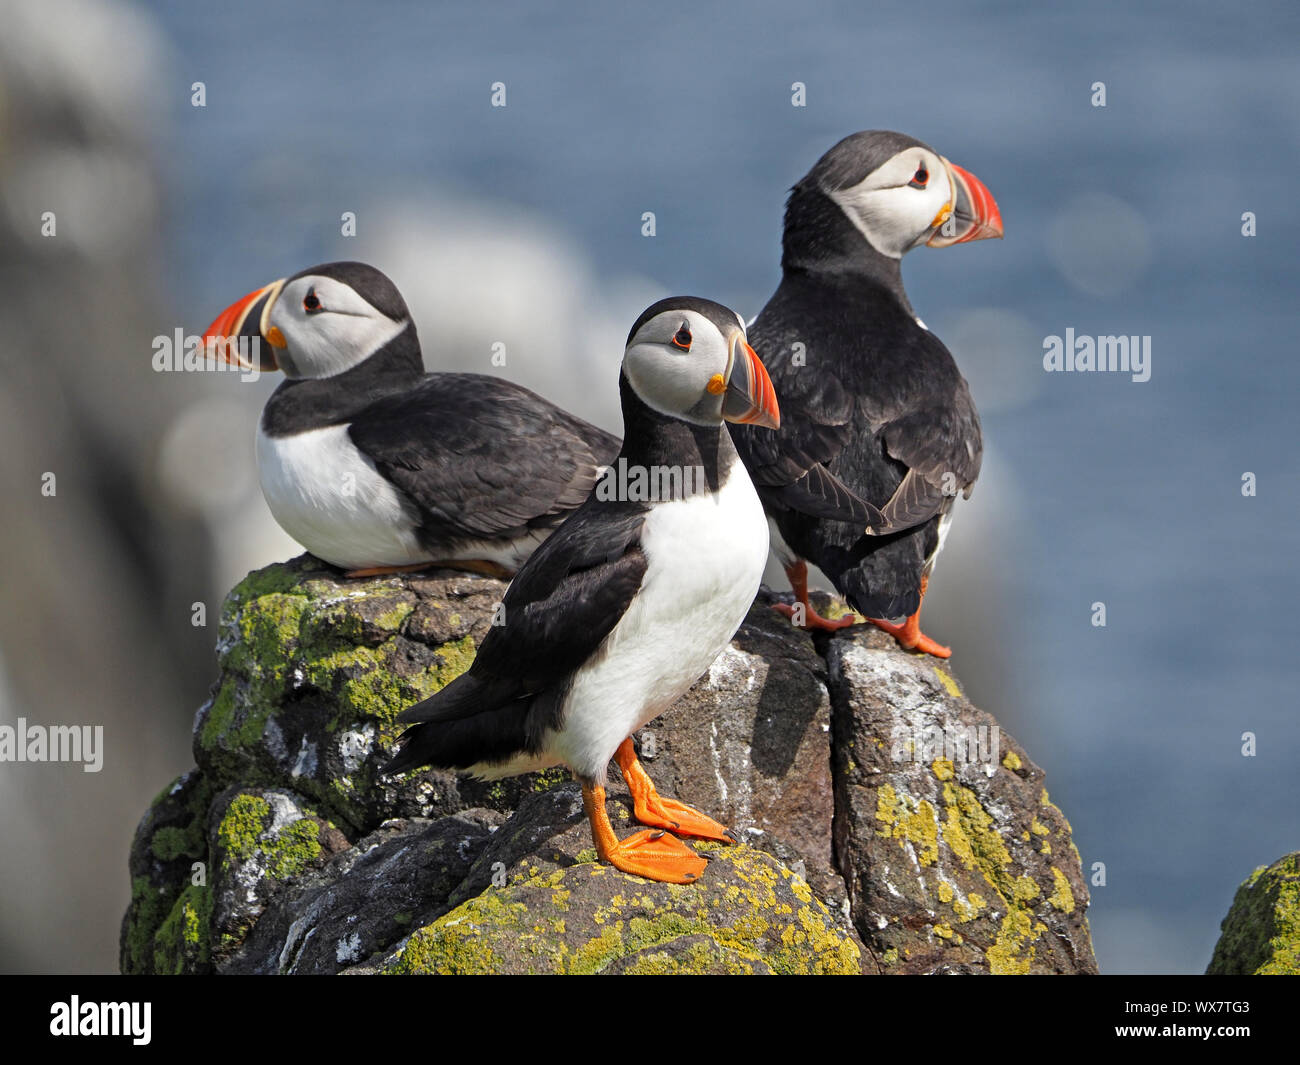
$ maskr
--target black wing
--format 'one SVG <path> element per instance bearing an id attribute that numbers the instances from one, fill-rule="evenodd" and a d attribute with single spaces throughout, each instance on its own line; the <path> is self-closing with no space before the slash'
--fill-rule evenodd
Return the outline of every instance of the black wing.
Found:
<path id="1" fill-rule="evenodd" d="M 779 500 L 785 507 L 817 517 L 870 525 L 883 519 L 876 506 L 858 495 L 828 468 L 851 438 L 854 401 L 833 371 L 820 367 L 814 372 L 793 363 L 788 346 L 772 343 L 761 345 L 762 328 L 756 322 L 752 334 L 775 386 L 781 408 L 781 429 L 775 433 L 732 426 L 733 440 L 756 486 L 766 498 Z"/>
<path id="2" fill-rule="evenodd" d="M 431 374 L 412 390 L 376 401 L 353 419 L 348 432 L 353 442 L 373 462 L 380 473 L 404 493 L 420 523 L 422 537 L 432 545 L 465 539 L 489 539 L 517 534 L 531 528 L 555 526 L 587 497 L 594 485 L 599 467 L 612 461 L 620 446 L 617 438 L 565 412 L 529 390 L 497 378 L 472 374 Z"/>
<path id="3" fill-rule="evenodd" d="M 504 624 L 490 628 L 469 671 L 432 697 L 398 715 L 401 722 L 449 721 L 496 709 L 505 703 L 543 693 L 566 682 L 597 650 L 623 616 L 640 587 L 648 564 L 639 542 L 647 508 L 640 504 L 590 499 L 531 555 L 510 585 L 503 599 Z"/>
<path id="4" fill-rule="evenodd" d="M 886 453 L 907 467 L 907 472 L 883 509 L 884 522 L 871 528 L 874 533 L 895 532 L 921 524 L 946 508 L 959 491 L 969 498 L 982 465 L 982 434 L 979 419 L 965 381 L 958 374 L 956 384 L 944 405 L 907 410 L 880 425 L 877 434 L 884 442 Z"/>
<path id="5" fill-rule="evenodd" d="M 858 517 L 832 513 L 817 499 L 841 489 L 850 495 L 850 508 L 860 502 L 872 511 L 863 524 L 876 533 L 894 532 L 922 523 L 944 508 L 957 491 L 968 493 L 979 472 L 982 450 L 980 426 L 968 388 L 944 345 L 897 306 L 885 305 L 887 313 L 858 318 L 858 308 L 844 314 L 807 314 L 808 306 L 825 307 L 850 298 L 847 294 L 831 300 L 787 279 L 750 329 L 750 337 L 770 373 L 781 405 L 782 425 L 778 433 L 733 432 L 740 453 L 765 498 L 812 517 L 855 522 Z M 903 464 L 897 473 L 887 458 Z"/>

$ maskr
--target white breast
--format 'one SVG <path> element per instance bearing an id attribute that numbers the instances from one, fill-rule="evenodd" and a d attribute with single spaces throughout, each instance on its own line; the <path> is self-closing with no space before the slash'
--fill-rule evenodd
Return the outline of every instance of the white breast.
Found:
<path id="1" fill-rule="evenodd" d="M 257 457 L 262 490 L 273 516 L 286 532 L 316 556 L 345 569 L 413 564 L 430 559 L 427 551 L 417 542 L 411 517 L 405 513 L 399 493 L 351 442 L 345 424 L 283 437 L 269 437 L 258 428 Z"/>
<path id="2" fill-rule="evenodd" d="M 646 519 L 641 543 L 649 564 L 639 593 L 604 645 L 601 655 L 576 674 L 566 706 L 562 732 L 547 737 L 548 753 L 590 779 L 603 780 L 609 759 L 620 742 L 673 704 L 726 647 L 745 616 L 759 588 L 768 549 L 767 525 L 761 503 L 743 466 L 737 461 L 721 491 L 717 495 L 700 494 L 681 501 L 656 504 Z"/>

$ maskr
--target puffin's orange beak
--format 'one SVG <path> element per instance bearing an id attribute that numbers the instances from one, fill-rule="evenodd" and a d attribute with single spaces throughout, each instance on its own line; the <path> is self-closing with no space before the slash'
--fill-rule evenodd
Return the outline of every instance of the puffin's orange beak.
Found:
<path id="1" fill-rule="evenodd" d="M 935 219 L 939 227 L 926 243 L 931 247 L 946 247 L 954 244 L 1003 236 L 1003 226 L 998 205 L 985 185 L 970 172 L 944 159 L 953 191 L 953 198 L 949 217 Z"/>
<path id="2" fill-rule="evenodd" d="M 206 330 L 203 338 L 205 354 L 242 368 L 269 371 L 278 369 L 273 348 L 285 346 L 283 337 L 275 327 L 263 329 L 271 307 L 284 284 L 283 278 L 248 294 L 225 309 Z"/>
<path id="3" fill-rule="evenodd" d="M 733 335 L 730 365 L 722 411 L 724 419 L 735 423 L 759 425 L 774 429 L 780 428 L 779 408 L 773 384 L 761 361 L 739 330 Z"/>

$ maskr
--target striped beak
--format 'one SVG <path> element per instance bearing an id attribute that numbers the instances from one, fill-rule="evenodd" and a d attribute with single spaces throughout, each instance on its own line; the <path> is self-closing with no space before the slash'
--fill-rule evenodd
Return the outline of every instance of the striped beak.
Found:
<path id="1" fill-rule="evenodd" d="M 752 348 L 746 341 L 743 333 L 738 330 L 732 337 L 730 362 L 722 411 L 723 418 L 734 423 L 759 425 L 774 429 L 780 428 L 780 417 L 776 394 L 768 373 Z"/>
<path id="2" fill-rule="evenodd" d="M 992 195 L 983 183 L 971 173 L 943 158 L 953 192 L 949 216 L 926 242 L 929 247 L 945 247 L 960 243 L 1003 236 L 1003 225 L 998 206 Z"/>
<path id="3" fill-rule="evenodd" d="M 248 294 L 225 309 L 206 330 L 203 338 L 205 355 L 249 370 L 272 371 L 278 369 L 273 348 L 286 346 L 282 334 L 274 327 L 268 327 L 269 312 L 285 281 L 281 279 Z"/>

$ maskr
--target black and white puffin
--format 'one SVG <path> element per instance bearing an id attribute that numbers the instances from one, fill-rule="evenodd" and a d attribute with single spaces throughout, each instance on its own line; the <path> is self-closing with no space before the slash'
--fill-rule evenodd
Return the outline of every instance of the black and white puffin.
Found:
<path id="1" fill-rule="evenodd" d="M 832 630 L 854 622 L 852 615 L 835 623 L 819 617 L 808 602 L 806 560 L 820 566 L 853 608 L 896 637 L 903 646 L 947 658 L 952 652 L 920 632 L 920 607 L 959 492 L 969 497 L 981 466 L 981 425 L 966 382 L 946 347 L 916 316 L 904 290 L 900 270 L 903 254 L 920 245 L 943 247 L 1004 234 L 995 199 L 978 179 L 914 138 L 894 132 L 870 131 L 850 135 L 830 149 L 791 191 L 785 213 L 781 284 L 748 330 L 780 396 L 784 424 L 777 435 L 738 430 L 734 438 L 773 524 L 773 550 L 785 568 L 800 605 L 782 609 L 810 627 Z"/>
<path id="2" fill-rule="evenodd" d="M 257 439 L 257 461 L 263 494 L 277 523 L 312 554 L 357 576 L 442 564 L 507 576 L 587 497 L 601 468 L 619 451 L 617 438 L 568 413 L 523 387 L 492 376 L 457 373 L 425 374 L 416 329 L 401 294 L 387 276 L 367 263 L 337 262 L 316 266 L 258 289 L 230 306 L 210 326 L 204 338 L 209 353 L 242 366 L 281 371 L 286 375 L 263 409 Z"/>
<path id="3" fill-rule="evenodd" d="M 598 488 L 525 563 L 504 595 L 504 624 L 490 629 L 467 672 L 398 718 L 415 724 L 402 736 L 404 746 L 383 772 L 395 773 L 422 766 L 460 769 L 489 780 L 564 764 L 581 783 L 598 855 L 626 873 L 682 884 L 697 879 L 707 863 L 669 832 L 723 841 L 731 837 L 722 825 L 689 807 L 659 796 L 636 756 L 630 735 L 673 704 L 729 643 L 757 593 L 768 552 L 768 530 L 761 504 L 723 421 L 775 428 L 780 421 L 775 393 L 736 313 L 708 300 L 680 296 L 656 302 L 637 319 L 628 337 L 620 379 L 625 435 L 616 468 L 629 485 L 648 477 L 659 487 L 648 500 Z M 635 818 L 655 828 L 618 841 L 606 811 L 604 790 L 609 759 L 614 757 L 633 797 Z"/>

